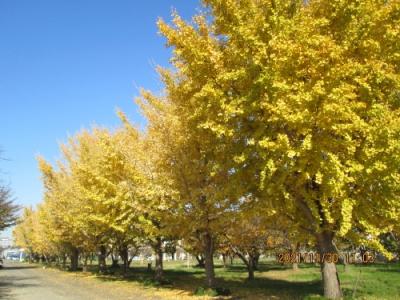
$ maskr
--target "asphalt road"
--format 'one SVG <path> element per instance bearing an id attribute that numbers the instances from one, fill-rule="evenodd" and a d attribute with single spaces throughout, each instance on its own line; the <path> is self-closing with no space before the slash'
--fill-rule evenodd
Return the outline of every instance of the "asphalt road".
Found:
<path id="1" fill-rule="evenodd" d="M 48 269 L 44 270 L 40 267 L 32 265 L 25 264 L 6 261 L 2 269 L 0 269 L 0 299 L 15 300 L 88 300 L 97 299 L 101 300 L 120 299 L 133 299 L 137 300 L 148 299 L 156 299 L 153 297 L 148 297 L 137 291 L 130 291 L 126 289 L 120 288 L 112 283 L 99 281 L 94 279 L 90 280 L 55 270 Z"/>

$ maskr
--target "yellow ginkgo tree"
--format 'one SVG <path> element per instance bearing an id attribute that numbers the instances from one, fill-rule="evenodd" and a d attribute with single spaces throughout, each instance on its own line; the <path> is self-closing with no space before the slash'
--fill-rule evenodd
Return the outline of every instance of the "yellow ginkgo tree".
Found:
<path id="1" fill-rule="evenodd" d="M 137 181 L 135 195 L 131 202 L 135 209 L 134 213 L 135 219 L 135 226 L 136 233 L 144 243 L 148 245 L 153 249 L 155 256 L 155 280 L 162 283 L 164 280 L 163 267 L 164 243 L 178 238 L 176 229 L 179 225 L 179 219 L 176 212 L 176 194 L 172 188 L 170 181 L 162 167 L 165 162 L 163 152 L 164 154 L 165 147 L 159 139 L 164 134 L 154 135 L 151 131 L 141 132 L 135 129 L 124 114 L 120 111 L 119 115 L 124 125 L 124 129 L 120 138 L 121 143 L 120 148 L 125 158 L 125 163 L 135 168 Z"/>
<path id="2" fill-rule="evenodd" d="M 72 270 L 77 270 L 79 261 L 79 253 L 85 250 L 86 237 L 82 233 L 81 227 L 77 225 L 77 220 L 81 212 L 80 208 L 81 204 L 77 195 L 75 186 L 72 178 L 65 167 L 60 161 L 58 169 L 55 169 L 46 161 L 39 156 L 38 161 L 44 187 L 44 197 L 43 201 L 37 208 L 36 213 L 39 224 L 34 226 L 34 232 L 39 232 L 38 234 L 43 240 L 43 244 L 48 245 L 53 245 L 54 248 L 51 254 L 61 256 L 65 263 L 65 256 L 69 256 Z M 37 252 L 43 252 L 37 247 L 35 247 Z M 42 231 L 37 230 L 42 227 Z"/>
<path id="3" fill-rule="evenodd" d="M 227 170 L 222 167 L 224 160 L 224 154 L 221 147 L 215 140 L 213 135 L 208 134 L 206 130 L 196 127 L 198 121 L 193 118 L 193 111 L 190 103 L 186 101 L 186 91 L 175 83 L 173 74 L 164 69 L 159 69 L 166 86 L 165 95 L 158 97 L 146 91 L 142 92 L 142 98 L 138 100 L 144 114 L 148 120 L 147 141 L 152 151 L 145 151 L 146 154 L 156 153 L 157 157 L 152 164 L 158 170 L 161 184 L 166 193 L 174 221 L 167 223 L 170 230 L 174 229 L 177 235 L 188 243 L 195 235 L 201 246 L 204 258 L 207 287 L 216 287 L 213 258 L 216 248 L 217 235 L 224 230 L 225 212 L 231 206 L 231 199 L 223 195 L 218 187 L 218 183 L 227 180 Z M 166 219 L 166 214 L 162 214 L 162 219 Z M 219 147 L 218 151 L 214 148 L 215 144 Z"/>
<path id="4" fill-rule="evenodd" d="M 22 214 L 18 220 L 16 225 L 13 231 L 13 237 L 16 245 L 22 248 L 28 256 L 29 261 L 33 261 L 32 260 L 34 254 L 33 243 L 33 229 L 34 231 L 33 225 L 34 211 L 31 207 L 27 207 L 23 209 Z"/>
<path id="5" fill-rule="evenodd" d="M 123 260 L 125 272 L 130 262 L 128 252 L 129 247 L 136 244 L 137 231 L 135 227 L 136 217 L 134 203 L 141 180 L 134 165 L 129 163 L 123 150 L 129 142 L 122 130 L 112 133 L 105 129 L 96 128 L 91 132 L 85 131 L 70 140 L 69 146 L 64 146 L 64 151 L 70 172 L 74 182 L 77 193 L 77 197 L 82 205 L 80 215 L 76 220 L 78 228 L 88 236 L 99 249 L 99 268 L 104 271 L 108 248 L 115 249 Z"/>
<path id="6" fill-rule="evenodd" d="M 226 184 L 226 189 L 238 191 L 238 197 L 252 194 L 259 205 L 273 208 L 277 214 L 284 216 L 299 230 L 306 232 L 313 238 L 321 256 L 336 251 L 335 238 L 345 236 L 356 242 L 384 251 L 378 241 L 378 235 L 391 229 L 399 214 L 400 158 L 400 74 L 400 2 L 396 0 L 371 0 L 361 1 L 339 0 L 282 1 L 258 0 L 204 0 L 207 15 L 195 17 L 192 23 L 187 23 L 175 14 L 172 27 L 160 21 L 160 30 L 173 50 L 172 62 L 175 69 L 165 76 L 166 87 L 179 112 L 185 111 L 184 120 L 193 131 L 202 134 L 195 137 L 209 148 L 208 141 L 213 141 L 211 157 L 218 157 L 218 144 L 230 159 L 230 183 L 249 182 L 249 178 L 258 184 L 256 191 L 253 184 L 236 189 L 238 185 Z M 341 290 L 335 264 L 322 258 L 322 276 L 325 296 L 329 298 L 341 298 Z"/>

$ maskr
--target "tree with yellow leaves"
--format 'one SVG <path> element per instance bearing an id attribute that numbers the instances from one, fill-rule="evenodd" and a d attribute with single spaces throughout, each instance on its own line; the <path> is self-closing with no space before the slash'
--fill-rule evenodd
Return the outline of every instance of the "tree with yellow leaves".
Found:
<path id="1" fill-rule="evenodd" d="M 128 249 L 135 241 L 137 234 L 135 218 L 138 217 L 135 213 L 134 202 L 141 180 L 134 165 L 128 163 L 123 150 L 129 142 L 123 131 L 112 133 L 104 129 L 95 129 L 91 132 L 85 131 L 71 139 L 68 146 L 64 146 L 64 154 L 68 163 L 67 168 L 74 184 L 75 198 L 80 204 L 80 211 L 74 222 L 83 237 L 90 241 L 99 248 L 99 266 L 102 271 L 105 267 L 105 259 L 107 255 L 107 249 L 109 245 L 118 252 L 123 259 L 125 272 L 129 264 Z M 71 197 L 70 202 L 75 201 Z"/>
<path id="2" fill-rule="evenodd" d="M 71 264 L 70 269 L 76 271 L 78 267 L 79 259 L 79 254 L 87 251 L 89 246 L 87 237 L 84 233 L 84 229 L 82 219 L 85 215 L 74 180 L 66 166 L 60 162 L 58 164 L 58 169 L 55 169 L 47 162 L 39 156 L 38 160 L 45 192 L 43 202 L 39 206 L 36 212 L 40 224 L 45 230 L 39 234 L 44 236 L 48 244 L 52 244 L 59 251 L 55 251 L 62 257 L 63 265 L 65 261 L 65 255 L 69 256 Z"/>
<path id="3" fill-rule="evenodd" d="M 160 22 L 160 30 L 174 50 L 172 61 L 176 71 L 163 73 L 169 97 L 174 103 L 178 112 L 185 111 L 184 121 L 193 132 L 202 133 L 195 137 L 204 147 L 213 151 L 208 157 L 218 157 L 218 144 L 222 147 L 232 163 L 230 169 L 231 180 L 226 189 L 237 189 L 231 183 L 252 180 L 258 184 L 256 191 L 253 185 L 238 190 L 238 197 L 256 193 L 258 205 L 272 207 L 280 215 L 287 217 L 296 227 L 312 236 L 321 255 L 337 251 L 334 242 L 336 237 L 345 237 L 384 251 L 378 240 L 379 233 L 391 230 L 399 214 L 400 126 L 399 118 L 400 96 L 400 2 L 396 0 L 370 0 L 362 1 L 340 0 L 281 1 L 261 0 L 204 0 L 209 16 L 196 16 L 191 24 L 184 22 L 178 15 L 174 15 L 173 26 Z M 330 298 L 342 297 L 335 264 L 324 260 L 321 267 L 325 297 Z"/>
<path id="4" fill-rule="evenodd" d="M 112 132 L 106 129 L 95 128 L 91 131 L 85 130 L 69 139 L 68 143 L 61 146 L 63 160 L 57 162 L 57 168 L 54 168 L 42 158 L 38 159 L 45 190 L 43 202 L 34 214 L 34 220 L 41 226 L 32 225 L 33 235 L 37 234 L 37 240 L 33 239 L 32 247 L 40 253 L 49 252 L 49 249 L 41 249 L 47 244 L 36 242 L 40 239 L 48 242 L 47 246 L 52 246 L 52 252 L 62 255 L 67 252 L 70 256 L 72 271 L 77 269 L 79 255 L 84 256 L 86 266 L 87 256 L 97 248 L 99 252 L 99 269 L 104 272 L 106 265 L 105 260 L 109 253 L 121 257 L 124 264 L 124 272 L 126 272 L 132 259 L 129 255 L 129 247 L 136 248 L 139 242 L 144 241 L 152 246 L 156 254 L 156 280 L 162 281 L 163 277 L 162 257 L 163 253 L 163 242 L 174 237 L 169 225 L 173 223 L 170 216 L 171 198 L 167 184 L 156 168 L 158 144 L 154 144 L 153 139 L 140 134 L 121 113 L 120 115 L 126 127 Z M 21 226 L 17 229 L 20 231 L 26 227 Z M 25 221 L 29 229 L 28 217 Z M 37 228 L 43 228 L 40 232 Z"/>
<path id="5" fill-rule="evenodd" d="M 180 224 L 175 226 L 177 234 L 188 243 L 196 236 L 196 243 L 200 242 L 204 258 L 207 287 L 215 288 L 215 277 L 213 256 L 216 249 L 216 241 L 218 236 L 224 229 L 226 212 L 237 199 L 227 197 L 218 189 L 218 184 L 225 181 L 229 170 L 222 167 L 224 160 L 223 147 L 217 143 L 212 135 L 208 134 L 204 129 L 195 127 L 198 121 L 191 116 L 193 112 L 190 104 L 185 101 L 187 96 L 183 88 L 175 84 L 173 74 L 164 69 L 159 69 L 160 73 L 166 85 L 165 96 L 158 97 L 146 91 L 142 92 L 142 98 L 137 100 L 149 122 L 147 136 L 151 143 L 151 150 L 144 153 L 157 153 L 157 158 L 153 163 L 155 167 L 160 173 L 163 189 L 168 189 L 169 201 L 173 203 L 172 207 L 175 212 L 175 221 L 168 225 L 173 228 L 174 224 Z M 215 149 L 214 145 L 218 145 L 219 149 Z"/>
<path id="6" fill-rule="evenodd" d="M 173 226 L 177 224 L 177 215 L 175 211 L 176 204 L 175 197 L 176 193 L 172 190 L 171 185 L 162 168 L 164 156 L 160 155 L 163 151 L 163 146 L 159 143 L 158 136 L 150 134 L 149 132 L 139 134 L 129 122 L 126 117 L 121 112 L 119 115 L 125 126 L 126 134 L 136 136 L 136 142 L 132 145 L 131 149 L 125 152 L 127 157 L 131 164 L 135 164 L 142 180 L 138 190 L 138 197 L 134 200 L 137 217 L 137 226 L 141 237 L 153 250 L 155 254 L 155 280 L 162 283 L 164 281 L 163 268 L 163 254 L 165 250 L 164 244 L 177 238 L 176 231 Z"/>
<path id="7" fill-rule="evenodd" d="M 254 280 L 254 271 L 258 270 L 258 264 L 260 256 L 269 250 L 276 249 L 283 246 L 288 241 L 285 235 L 285 230 L 288 226 L 286 222 L 277 216 L 270 216 L 258 209 L 242 207 L 240 210 L 232 211 L 225 231 L 221 238 L 224 244 L 228 245 L 231 251 L 241 259 L 247 268 L 248 272 L 248 280 Z M 298 235 L 296 238 L 300 238 Z"/>
<path id="8" fill-rule="evenodd" d="M 22 214 L 17 221 L 17 225 L 15 227 L 13 231 L 13 235 L 14 241 L 16 246 L 23 248 L 26 252 L 30 262 L 32 259 L 34 254 L 33 243 L 33 218 L 34 212 L 32 208 L 24 208 Z"/>

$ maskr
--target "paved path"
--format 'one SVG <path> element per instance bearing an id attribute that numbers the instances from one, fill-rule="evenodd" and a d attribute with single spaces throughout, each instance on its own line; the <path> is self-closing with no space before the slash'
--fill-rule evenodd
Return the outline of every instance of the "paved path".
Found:
<path id="1" fill-rule="evenodd" d="M 130 291 L 119 287 L 111 282 L 104 282 L 97 280 L 78 277 L 71 274 L 49 269 L 44 270 L 37 266 L 6 261 L 3 268 L 0 271 L 0 299 L 15 300 L 92 300 L 130 299 L 135 300 L 150 299 L 154 299 L 141 294 L 137 291 Z"/>

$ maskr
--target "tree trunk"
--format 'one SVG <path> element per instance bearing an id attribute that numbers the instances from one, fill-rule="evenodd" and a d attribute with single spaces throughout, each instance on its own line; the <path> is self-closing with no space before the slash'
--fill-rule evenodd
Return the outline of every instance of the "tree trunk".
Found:
<path id="1" fill-rule="evenodd" d="M 99 270 L 100 272 L 104 272 L 106 269 L 106 247 L 103 245 L 102 244 L 99 248 L 98 261 L 99 266 Z"/>
<path id="2" fill-rule="evenodd" d="M 342 296 L 340 285 L 339 277 L 337 271 L 336 265 L 333 261 L 329 261 L 329 257 L 332 253 L 336 253 L 336 250 L 333 244 L 333 233 L 325 231 L 316 235 L 317 243 L 320 256 L 321 264 L 322 282 L 323 280 L 324 297 L 331 299 L 340 299 Z"/>
<path id="3" fill-rule="evenodd" d="M 258 270 L 258 266 L 260 255 L 261 254 L 257 253 L 255 255 L 250 258 L 252 258 L 253 268 L 254 270 Z"/>
<path id="4" fill-rule="evenodd" d="M 300 256 L 298 255 L 300 248 L 300 243 L 296 243 L 296 247 L 295 245 L 294 250 L 292 247 L 292 253 L 290 254 L 296 258 L 296 262 L 293 263 L 292 266 L 293 271 L 298 271 L 299 267 L 298 269 L 298 265 L 297 258 Z"/>
<path id="5" fill-rule="evenodd" d="M 293 263 L 292 266 L 292 270 L 294 271 L 298 271 L 299 267 L 298 269 L 298 263 Z"/>
<path id="6" fill-rule="evenodd" d="M 223 268 L 226 268 L 226 255 L 224 254 L 222 254 L 223 266 Z"/>
<path id="7" fill-rule="evenodd" d="M 70 259 L 70 270 L 73 271 L 77 271 L 78 267 L 79 259 L 79 250 L 75 247 L 74 246 L 71 250 Z"/>
<path id="8" fill-rule="evenodd" d="M 248 280 L 254 280 L 254 269 L 255 271 L 254 264 L 254 257 L 253 257 L 249 255 L 249 258 L 246 257 L 245 254 L 237 249 L 234 250 L 236 254 L 243 262 L 246 266 L 248 271 Z"/>
<path id="9" fill-rule="evenodd" d="M 162 243 L 162 239 L 157 237 L 156 242 L 154 249 L 156 253 L 155 266 L 155 280 L 159 282 L 161 282 L 163 279 L 163 258 Z"/>
<path id="10" fill-rule="evenodd" d="M 214 288 L 215 286 L 215 281 L 214 264 L 213 260 L 214 248 L 212 237 L 208 231 L 204 236 L 204 243 L 205 263 L 206 283 L 208 288 Z"/>
<path id="11" fill-rule="evenodd" d="M 199 254 L 201 255 L 195 255 L 196 261 L 197 259 L 198 264 L 197 266 L 201 268 L 204 268 L 205 266 L 204 258 L 203 255 Z"/>
<path id="12" fill-rule="evenodd" d="M 62 259 L 62 268 L 65 269 L 66 267 L 66 258 L 67 258 L 65 254 L 63 254 Z"/>
<path id="13" fill-rule="evenodd" d="M 88 268 L 87 269 L 88 265 L 87 262 L 88 264 L 88 255 L 85 255 L 84 257 L 83 272 L 87 272 Z"/>
<path id="14" fill-rule="evenodd" d="M 347 272 L 348 261 L 347 258 L 348 257 L 347 253 L 342 254 L 344 255 L 339 255 L 338 262 L 339 264 L 343 264 L 344 268 L 343 271 L 346 272 Z"/>
<path id="15" fill-rule="evenodd" d="M 119 266 L 118 262 L 119 260 L 117 255 L 114 255 L 114 253 L 111 254 L 112 262 L 111 268 L 118 268 Z"/>
<path id="16" fill-rule="evenodd" d="M 129 260 L 128 247 L 126 246 L 122 246 L 120 250 L 120 255 L 123 261 L 123 271 L 124 275 L 126 275 L 128 271 L 130 262 Z"/>
<path id="17" fill-rule="evenodd" d="M 249 257 L 247 268 L 248 268 L 248 280 L 254 280 L 254 260 L 251 258 L 253 257 Z"/>

